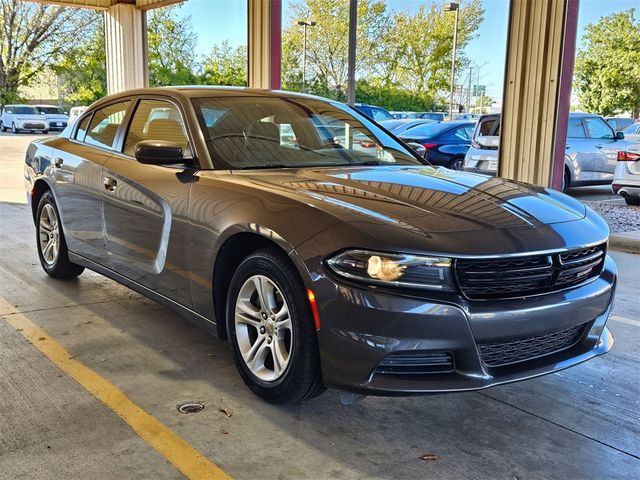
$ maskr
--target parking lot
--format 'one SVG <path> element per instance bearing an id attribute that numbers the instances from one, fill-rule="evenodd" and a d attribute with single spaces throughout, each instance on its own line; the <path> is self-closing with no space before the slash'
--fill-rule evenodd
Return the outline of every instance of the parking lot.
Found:
<path id="1" fill-rule="evenodd" d="M 636 364 L 640 350 L 640 302 L 637 293 L 640 258 L 634 255 L 612 251 L 620 276 L 616 303 L 609 324 L 616 339 L 612 352 L 560 373 L 478 392 L 399 398 L 368 397 L 354 405 L 342 406 L 334 390 L 299 406 L 280 407 L 267 404 L 249 392 L 236 372 L 229 347 L 163 307 L 95 273 L 85 272 L 77 281 L 63 282 L 48 278 L 38 264 L 33 223 L 25 202 L 21 175 L 25 147 L 35 135 L 1 134 L 0 141 L 0 315 L 0 392 L 0 479 L 120 478 L 183 478 L 179 470 L 131 428 L 131 417 L 124 420 L 103 402 L 113 392 L 121 392 L 124 399 L 139 407 L 132 416 L 149 415 L 147 420 L 183 438 L 187 455 L 201 454 L 232 478 L 492 478 L 516 479 L 535 478 L 636 478 L 640 477 L 640 374 Z M 186 415 L 177 411 L 178 404 L 195 401 L 206 405 L 204 411 Z M 69 374 L 82 368 L 86 375 L 76 380 Z M 55 352 L 45 345 L 61 345 Z"/>

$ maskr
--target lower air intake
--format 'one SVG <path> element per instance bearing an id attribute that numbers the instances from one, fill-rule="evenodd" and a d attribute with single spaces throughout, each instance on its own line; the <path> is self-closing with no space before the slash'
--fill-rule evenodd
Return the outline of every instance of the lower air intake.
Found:
<path id="1" fill-rule="evenodd" d="M 415 375 L 452 372 L 454 369 L 454 358 L 452 352 L 439 352 L 420 350 L 418 351 L 404 351 L 392 353 L 385 357 L 378 365 L 375 371 L 376 374 L 390 375 L 407 374 Z"/>

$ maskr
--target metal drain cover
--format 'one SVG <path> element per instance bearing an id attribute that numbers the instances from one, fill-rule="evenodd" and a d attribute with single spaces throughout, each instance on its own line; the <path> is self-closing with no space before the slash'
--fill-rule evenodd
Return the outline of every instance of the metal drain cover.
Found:
<path id="1" fill-rule="evenodd" d="M 187 402 L 189 403 L 184 403 L 177 406 L 177 410 L 181 413 L 186 414 L 196 413 L 200 412 L 205 409 L 205 404 L 201 403 L 193 402 Z"/>

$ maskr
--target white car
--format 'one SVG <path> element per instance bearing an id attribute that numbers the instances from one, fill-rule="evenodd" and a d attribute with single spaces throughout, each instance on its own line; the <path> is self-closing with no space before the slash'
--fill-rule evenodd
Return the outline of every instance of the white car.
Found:
<path id="1" fill-rule="evenodd" d="M 625 135 L 625 139 L 632 142 L 640 142 L 640 120 L 628 126 L 622 130 Z"/>
<path id="2" fill-rule="evenodd" d="M 35 105 L 36 110 L 42 115 L 44 115 L 45 119 L 50 130 L 63 130 L 67 125 L 69 117 L 60 107 L 53 105 Z"/>
<path id="3" fill-rule="evenodd" d="M 0 116 L 0 129 L 4 132 L 10 129 L 15 135 L 21 131 L 42 131 L 42 133 L 48 133 L 49 128 L 44 116 L 40 114 L 34 106 L 28 105 L 5 105 Z"/>
<path id="4" fill-rule="evenodd" d="M 629 146 L 624 150 L 618 152 L 617 162 L 612 185 L 612 189 L 614 193 L 622 196 L 628 205 L 640 205 L 640 143 Z"/>
<path id="5" fill-rule="evenodd" d="M 69 113 L 68 124 L 70 125 L 88 109 L 88 107 L 86 106 L 75 106 L 70 109 Z"/>

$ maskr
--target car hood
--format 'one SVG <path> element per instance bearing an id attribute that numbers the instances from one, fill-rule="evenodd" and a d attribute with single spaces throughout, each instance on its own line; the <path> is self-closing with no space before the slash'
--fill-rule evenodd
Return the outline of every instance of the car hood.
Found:
<path id="1" fill-rule="evenodd" d="M 572 198 L 555 191 L 497 178 L 446 169 L 423 166 L 377 166 L 367 167 L 296 169 L 241 172 L 238 176 L 249 176 L 253 184 L 260 184 L 272 191 L 279 191 L 290 196 L 302 197 L 306 203 L 329 212 L 342 221 L 412 226 L 424 232 L 458 232 L 493 229 L 510 229 L 524 227 L 534 227 L 578 220 L 586 216 L 586 207 Z"/>

